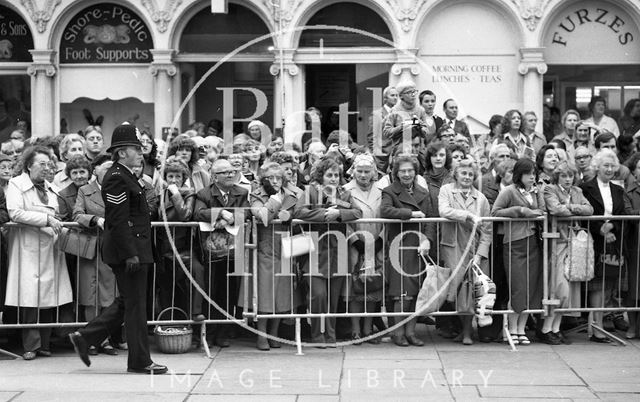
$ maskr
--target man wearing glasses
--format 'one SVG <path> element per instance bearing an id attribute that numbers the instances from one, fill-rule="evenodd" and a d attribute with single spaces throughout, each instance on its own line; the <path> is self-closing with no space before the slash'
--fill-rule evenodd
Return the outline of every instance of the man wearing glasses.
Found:
<path id="1" fill-rule="evenodd" d="M 194 220 L 211 224 L 214 231 L 225 231 L 227 227 L 232 227 L 245 223 L 235 221 L 239 216 L 243 216 L 247 220 L 249 211 L 248 190 L 235 183 L 237 170 L 227 159 L 218 159 L 212 165 L 212 185 L 197 192 L 194 210 Z M 209 285 L 210 294 L 217 305 L 222 309 L 226 310 L 227 314 L 234 316 L 234 309 L 238 299 L 239 283 L 235 277 L 228 274 L 234 271 L 234 261 L 224 258 L 216 261 L 203 261 L 204 265 L 209 265 L 213 276 Z M 222 324 L 216 332 L 215 343 L 222 348 L 230 346 L 227 335 L 226 325 Z M 227 318 L 221 312 L 214 310 L 215 318 L 223 319 Z M 245 211 L 244 215 L 237 215 L 236 211 Z M 232 252 L 229 258 L 233 258 Z"/>
<path id="2" fill-rule="evenodd" d="M 428 118 L 425 109 L 418 103 L 418 92 L 415 84 L 411 81 L 403 81 L 396 85 L 396 89 L 399 95 L 399 100 L 391 110 L 384 121 L 382 143 L 392 142 L 392 149 L 403 141 L 403 132 L 407 129 L 407 140 L 406 149 L 411 150 L 411 131 L 413 126 L 420 126 L 426 143 L 428 131 L 425 122 Z"/>

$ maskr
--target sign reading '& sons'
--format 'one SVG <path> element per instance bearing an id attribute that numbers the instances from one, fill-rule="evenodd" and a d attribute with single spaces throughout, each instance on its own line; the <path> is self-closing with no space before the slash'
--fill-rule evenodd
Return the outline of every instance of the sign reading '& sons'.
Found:
<path id="1" fill-rule="evenodd" d="M 120 5 L 109 3 L 103 3 L 86 8 L 77 14 L 70 22 L 65 29 L 62 38 L 60 50 L 60 63 L 149 63 L 153 60 L 150 50 L 154 47 L 149 29 L 141 18 L 131 10 Z"/>

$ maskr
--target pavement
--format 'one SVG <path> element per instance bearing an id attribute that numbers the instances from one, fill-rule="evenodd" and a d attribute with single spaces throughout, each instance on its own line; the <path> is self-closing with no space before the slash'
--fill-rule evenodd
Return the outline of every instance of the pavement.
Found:
<path id="1" fill-rule="evenodd" d="M 334 401 L 375 401 L 449 400 L 472 401 L 480 400 L 575 401 L 600 399 L 610 401 L 640 401 L 640 339 L 632 340 L 627 347 L 592 343 L 587 341 L 586 334 L 572 334 L 573 345 L 551 346 L 535 342 L 528 346 L 520 346 L 515 353 L 503 344 L 479 344 L 465 346 L 437 337 L 432 328 L 419 325 L 420 335 L 427 343 L 424 347 L 398 347 L 387 341 L 379 345 L 352 345 L 330 349 L 303 348 L 304 356 L 297 356 L 295 347 L 287 345 L 267 352 L 255 350 L 255 343 L 248 339 L 233 340 L 231 348 L 211 350 L 213 359 L 208 359 L 200 349 L 177 355 L 162 354 L 152 349 L 154 360 L 170 367 L 171 374 L 151 376 L 126 373 L 126 351 L 115 357 L 103 355 L 92 357 L 92 367 L 86 368 L 72 351 L 59 352 L 48 358 L 40 357 L 33 361 L 0 359 L 0 401 L 187 401 L 283 401 L 287 402 Z"/>

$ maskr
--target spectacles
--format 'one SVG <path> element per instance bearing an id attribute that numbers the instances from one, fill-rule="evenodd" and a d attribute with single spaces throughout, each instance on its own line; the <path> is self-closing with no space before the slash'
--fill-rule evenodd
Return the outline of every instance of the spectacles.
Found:
<path id="1" fill-rule="evenodd" d="M 284 179 L 280 176 L 266 176 L 265 178 L 269 180 L 270 181 L 281 181 Z"/>
<path id="2" fill-rule="evenodd" d="M 575 156 L 575 159 L 578 160 L 588 159 L 592 157 L 591 155 L 581 155 L 579 156 Z"/>
<path id="3" fill-rule="evenodd" d="M 221 175 L 226 175 L 228 176 L 235 175 L 236 171 L 224 171 L 220 172 L 216 172 L 216 174 Z"/>
<path id="4" fill-rule="evenodd" d="M 419 92 L 415 89 L 414 90 L 410 90 L 404 91 L 403 90 L 402 95 L 408 94 L 411 95 L 415 95 Z"/>

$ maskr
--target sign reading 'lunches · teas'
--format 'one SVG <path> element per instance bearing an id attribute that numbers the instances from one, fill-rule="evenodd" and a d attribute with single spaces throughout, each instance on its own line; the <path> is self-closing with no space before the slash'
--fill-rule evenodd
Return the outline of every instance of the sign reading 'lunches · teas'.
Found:
<path id="1" fill-rule="evenodd" d="M 153 60 L 150 50 L 154 47 L 149 29 L 141 18 L 131 10 L 120 5 L 109 3 L 102 3 L 87 8 L 78 13 L 69 23 L 64 30 L 60 47 L 60 63 L 149 63 Z"/>

